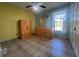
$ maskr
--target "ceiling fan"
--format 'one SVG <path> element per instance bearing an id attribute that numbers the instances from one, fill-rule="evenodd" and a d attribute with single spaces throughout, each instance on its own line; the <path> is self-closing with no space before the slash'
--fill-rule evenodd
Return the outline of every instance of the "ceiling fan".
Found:
<path id="1" fill-rule="evenodd" d="M 42 2 L 33 2 L 29 5 L 25 7 L 27 8 L 31 7 L 36 6 L 43 8 L 46 8 L 46 6 L 44 6 Z"/>

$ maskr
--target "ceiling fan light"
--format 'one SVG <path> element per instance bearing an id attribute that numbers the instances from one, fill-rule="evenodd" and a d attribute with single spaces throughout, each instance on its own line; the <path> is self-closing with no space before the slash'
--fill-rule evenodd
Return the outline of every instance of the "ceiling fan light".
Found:
<path id="1" fill-rule="evenodd" d="M 36 11 L 39 9 L 35 6 L 33 6 L 33 10 Z"/>

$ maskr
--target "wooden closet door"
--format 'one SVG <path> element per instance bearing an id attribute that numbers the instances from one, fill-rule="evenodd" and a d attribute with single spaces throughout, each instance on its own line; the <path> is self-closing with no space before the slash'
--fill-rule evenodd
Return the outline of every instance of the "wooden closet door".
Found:
<path id="1" fill-rule="evenodd" d="M 31 35 L 31 21 L 27 20 L 22 20 L 21 23 L 21 31 L 22 37 L 21 35 L 22 39 L 25 39 Z"/>

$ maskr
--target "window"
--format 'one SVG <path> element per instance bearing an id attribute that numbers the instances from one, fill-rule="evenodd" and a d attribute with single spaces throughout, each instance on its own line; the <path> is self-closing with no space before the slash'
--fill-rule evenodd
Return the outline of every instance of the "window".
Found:
<path id="1" fill-rule="evenodd" d="M 63 31 L 63 30 L 64 25 L 63 27 L 64 23 L 63 25 L 64 21 L 65 16 L 64 18 L 65 14 L 61 13 L 62 14 L 55 15 L 55 31 Z"/>

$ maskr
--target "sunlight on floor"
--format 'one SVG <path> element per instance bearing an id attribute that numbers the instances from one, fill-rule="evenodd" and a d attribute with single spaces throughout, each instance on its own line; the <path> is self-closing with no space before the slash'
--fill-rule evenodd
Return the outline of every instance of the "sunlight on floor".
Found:
<path id="1" fill-rule="evenodd" d="M 61 40 L 57 39 L 53 40 L 51 42 L 52 51 L 52 55 L 57 56 L 63 56 L 64 55 L 63 50 L 64 52 L 64 44 Z"/>

